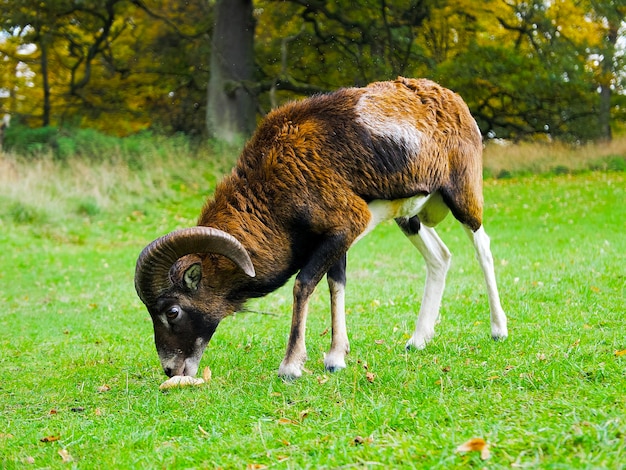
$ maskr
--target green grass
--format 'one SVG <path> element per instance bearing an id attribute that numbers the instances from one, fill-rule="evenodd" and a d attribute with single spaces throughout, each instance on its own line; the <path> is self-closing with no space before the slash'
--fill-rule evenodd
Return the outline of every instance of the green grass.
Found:
<path id="1" fill-rule="evenodd" d="M 3 186 L 0 195 L 0 351 L 0 467 L 5 468 L 373 468 L 624 468 L 626 460 L 626 357 L 614 353 L 626 350 L 626 235 L 626 173 L 602 172 L 486 181 L 486 228 L 491 237 L 503 304 L 509 316 L 510 339 L 497 343 L 490 340 L 487 299 L 480 272 L 465 234 L 450 216 L 438 230 L 454 255 L 436 337 L 425 351 L 405 353 L 403 346 L 412 331 L 424 281 L 424 262 L 392 223 L 382 225 L 349 252 L 347 310 L 352 351 L 346 371 L 325 374 L 322 359 L 330 341 L 326 286 L 321 284 L 312 301 L 308 332 L 309 372 L 295 383 L 285 383 L 275 375 L 285 347 L 290 320 L 291 285 L 249 304 L 250 309 L 271 314 L 241 313 L 222 322 L 200 365 L 212 367 L 213 379 L 208 386 L 162 393 L 157 388 L 164 379 L 153 344 L 150 318 L 133 291 L 135 257 L 147 242 L 171 229 L 193 224 L 213 177 L 211 172 L 171 180 L 154 167 L 134 176 L 125 169 L 116 184 L 114 168 L 92 186 L 74 190 L 93 171 L 82 167 L 77 178 L 66 167 L 60 181 L 44 184 L 17 171 L 12 187 Z M 477 453 L 457 454 L 455 448 L 472 437 L 482 437 L 490 444 L 491 458 L 484 463 Z M 189 160 L 176 165 L 199 168 L 202 162 Z M 63 463 L 62 449 L 73 462 Z"/>

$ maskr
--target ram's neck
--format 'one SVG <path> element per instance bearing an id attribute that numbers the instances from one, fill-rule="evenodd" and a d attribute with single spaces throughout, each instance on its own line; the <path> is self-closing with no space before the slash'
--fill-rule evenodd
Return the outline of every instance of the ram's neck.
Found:
<path id="1" fill-rule="evenodd" d="M 222 181 L 216 190 L 215 197 L 206 204 L 198 221 L 198 225 L 210 226 L 228 233 L 234 237 L 246 248 L 254 266 L 256 274 L 255 278 L 251 278 L 242 289 L 247 297 L 257 297 L 265 295 L 284 284 L 296 271 L 293 260 L 292 243 L 287 232 L 277 219 L 270 211 L 272 206 L 270 201 L 258 199 L 265 192 L 257 191 L 234 173 Z"/>

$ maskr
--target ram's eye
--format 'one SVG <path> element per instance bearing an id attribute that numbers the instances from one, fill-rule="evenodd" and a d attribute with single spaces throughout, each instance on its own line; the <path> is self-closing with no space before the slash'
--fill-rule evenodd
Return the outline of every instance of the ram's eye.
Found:
<path id="1" fill-rule="evenodd" d="M 181 312 L 181 310 L 179 306 L 176 305 L 171 307 L 165 312 L 166 317 L 167 317 L 169 321 L 175 320 L 180 316 Z"/>

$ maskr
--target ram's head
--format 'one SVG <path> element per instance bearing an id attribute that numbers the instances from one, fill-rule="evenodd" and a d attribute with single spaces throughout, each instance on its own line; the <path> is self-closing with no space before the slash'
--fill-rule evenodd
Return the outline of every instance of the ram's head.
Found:
<path id="1" fill-rule="evenodd" d="M 140 298 L 147 307 L 153 322 L 156 347 L 165 374 L 169 376 L 180 375 L 196 375 L 203 352 L 221 320 L 239 307 L 240 300 L 234 291 L 242 274 L 251 277 L 255 277 L 255 271 L 247 251 L 239 241 L 225 232 L 210 227 L 198 226 L 174 231 L 150 243 L 142 252 L 137 260 L 135 276 L 135 288 Z"/>

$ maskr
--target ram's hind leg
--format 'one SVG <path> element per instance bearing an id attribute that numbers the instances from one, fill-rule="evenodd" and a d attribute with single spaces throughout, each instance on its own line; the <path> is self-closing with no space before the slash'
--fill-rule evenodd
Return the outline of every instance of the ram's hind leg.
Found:
<path id="1" fill-rule="evenodd" d="M 406 344 L 406 348 L 423 349 L 434 336 L 434 329 L 439 313 L 447 273 L 450 263 L 451 256 L 448 249 L 433 228 L 422 225 L 417 217 L 396 219 L 397 223 L 415 247 L 420 251 L 426 262 L 427 272 L 423 298 L 414 333 Z"/>
<path id="2" fill-rule="evenodd" d="M 332 337 L 330 351 L 325 355 L 324 362 L 325 367 L 330 373 L 346 368 L 345 357 L 349 352 L 349 342 L 347 334 L 345 311 L 346 261 L 346 255 L 332 267 L 327 274 L 327 279 L 330 292 L 332 327 Z"/>
<path id="3" fill-rule="evenodd" d="M 508 335 L 507 322 L 507 318 L 501 305 L 496 281 L 494 265 L 492 254 L 490 248 L 490 241 L 482 225 L 475 231 L 471 230 L 468 226 L 464 226 L 466 232 L 474 245 L 476 253 L 476 257 L 482 269 L 486 283 L 490 309 L 491 333 L 494 340 L 505 339 Z"/>

